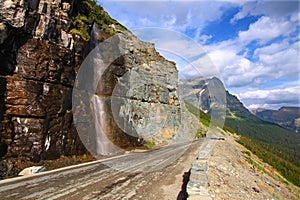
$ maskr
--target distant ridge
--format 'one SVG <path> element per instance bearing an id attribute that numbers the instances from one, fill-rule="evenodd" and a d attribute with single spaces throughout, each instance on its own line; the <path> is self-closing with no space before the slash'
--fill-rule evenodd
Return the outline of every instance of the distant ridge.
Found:
<path id="1" fill-rule="evenodd" d="M 276 110 L 265 109 L 259 108 L 251 111 L 254 115 L 262 120 L 273 123 L 275 123 L 281 126 L 290 130 L 292 130 L 299 133 L 300 131 L 300 107 L 290 107 L 286 106 Z"/>

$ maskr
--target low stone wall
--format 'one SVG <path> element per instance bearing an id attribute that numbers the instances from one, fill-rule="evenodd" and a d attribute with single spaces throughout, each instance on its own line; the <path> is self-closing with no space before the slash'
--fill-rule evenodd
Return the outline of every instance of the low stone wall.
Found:
<path id="1" fill-rule="evenodd" d="M 219 133 L 211 131 L 210 131 L 206 134 L 206 138 L 204 139 L 202 144 L 197 158 L 192 164 L 190 171 L 190 177 L 187 186 L 188 199 L 191 200 L 200 200 L 198 199 L 205 200 L 210 200 L 212 199 L 207 189 L 208 185 L 207 170 L 208 172 L 208 159 L 213 148 L 215 144 L 218 140 L 223 139 Z"/>

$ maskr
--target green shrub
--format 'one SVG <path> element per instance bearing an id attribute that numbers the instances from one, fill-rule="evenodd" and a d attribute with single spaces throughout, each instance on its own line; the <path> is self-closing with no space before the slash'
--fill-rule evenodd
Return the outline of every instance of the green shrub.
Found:
<path id="1" fill-rule="evenodd" d="M 242 153 L 247 154 L 245 155 L 251 156 L 251 155 L 250 151 L 242 151 Z"/>
<path id="2" fill-rule="evenodd" d="M 82 159 L 87 159 L 87 154 L 83 154 L 82 157 Z"/>
<path id="3" fill-rule="evenodd" d="M 155 143 L 153 142 L 147 142 L 143 145 L 148 148 L 153 148 L 155 145 Z"/>
<path id="4" fill-rule="evenodd" d="M 97 5 L 96 1 L 92 0 L 81 0 L 79 1 L 78 2 L 78 13 L 76 13 L 73 17 L 72 25 L 71 29 L 71 33 L 78 35 L 84 40 L 87 41 L 90 39 L 90 33 L 91 27 L 95 22 L 97 26 L 97 27 L 110 35 L 113 35 L 117 33 L 109 27 L 107 27 L 111 24 L 115 24 L 118 28 L 122 30 L 127 30 L 105 12 L 101 6 Z"/>
<path id="5" fill-rule="evenodd" d="M 89 33 L 83 30 L 73 29 L 70 31 L 70 33 L 78 35 L 84 40 L 87 41 L 91 38 L 90 37 Z"/>

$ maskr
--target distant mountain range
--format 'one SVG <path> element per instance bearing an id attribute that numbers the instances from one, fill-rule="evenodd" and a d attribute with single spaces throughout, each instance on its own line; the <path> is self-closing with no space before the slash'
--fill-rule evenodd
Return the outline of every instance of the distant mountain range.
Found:
<path id="1" fill-rule="evenodd" d="M 259 118 L 265 121 L 275 123 L 283 127 L 288 129 L 293 130 L 299 133 L 300 131 L 300 107 L 282 107 L 278 110 L 274 110 L 262 109 L 261 108 L 254 110 L 252 110 L 252 113 Z"/>
<path id="2" fill-rule="evenodd" d="M 187 105 L 191 104 L 193 108 L 189 109 L 194 115 L 196 109 L 200 109 L 198 117 L 202 122 L 211 117 L 211 119 L 216 118 L 223 120 L 225 117 L 225 122 L 223 129 L 239 135 L 238 141 L 245 146 L 263 160 L 270 164 L 283 174 L 285 177 L 296 185 L 300 186 L 300 150 L 300 134 L 273 123 L 264 121 L 257 117 L 244 107 L 237 97 L 226 91 L 221 81 L 217 78 L 203 79 L 205 78 L 194 78 L 196 79 L 180 80 L 180 86 L 183 99 L 187 102 Z M 296 112 L 292 109 L 282 108 L 280 112 L 284 112 L 287 120 L 289 115 L 294 116 L 294 114 L 288 114 Z M 218 114 L 224 114 L 225 111 L 226 115 L 218 116 Z M 215 125 L 220 127 L 218 124 Z"/>

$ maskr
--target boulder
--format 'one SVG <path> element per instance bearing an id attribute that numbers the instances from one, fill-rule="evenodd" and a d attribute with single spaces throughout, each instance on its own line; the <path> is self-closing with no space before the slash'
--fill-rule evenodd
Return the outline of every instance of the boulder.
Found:
<path id="1" fill-rule="evenodd" d="M 33 166 L 26 168 L 21 171 L 18 175 L 20 176 L 29 175 L 35 174 L 46 171 L 46 168 L 43 166 Z"/>

